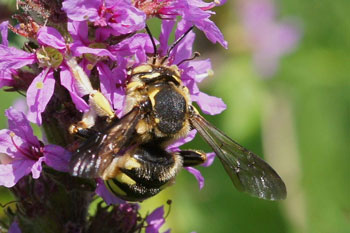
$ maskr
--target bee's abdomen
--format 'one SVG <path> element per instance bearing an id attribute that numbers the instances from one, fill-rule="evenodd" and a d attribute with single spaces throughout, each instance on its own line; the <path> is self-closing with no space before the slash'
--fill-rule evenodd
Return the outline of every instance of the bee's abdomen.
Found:
<path id="1" fill-rule="evenodd" d="M 131 184 L 125 183 L 121 181 L 118 179 L 110 179 L 106 181 L 105 182 L 105 183 L 109 190 L 115 195 L 119 197 L 124 200 L 131 201 L 142 201 L 146 199 L 155 195 L 161 191 L 161 187 L 155 188 L 146 187 L 140 183 Z"/>
<path id="2" fill-rule="evenodd" d="M 176 154 L 170 154 L 158 146 L 153 144 L 151 145 L 147 144 L 139 147 L 132 157 L 139 165 L 132 168 L 120 168 L 120 173 L 115 178 L 107 180 L 106 183 L 107 187 L 117 196 L 129 201 L 141 201 L 155 195 L 167 186 L 168 183 L 174 179 L 177 173 L 182 166 L 182 158 Z"/>
<path id="3" fill-rule="evenodd" d="M 181 130 L 183 126 L 185 120 L 186 108 L 186 101 L 184 97 L 173 88 L 170 85 L 169 87 L 165 87 L 158 92 L 154 98 L 155 102 L 154 111 L 155 109 L 156 117 L 160 120 L 157 124 L 157 128 L 162 132 L 166 134 L 174 134 Z"/>

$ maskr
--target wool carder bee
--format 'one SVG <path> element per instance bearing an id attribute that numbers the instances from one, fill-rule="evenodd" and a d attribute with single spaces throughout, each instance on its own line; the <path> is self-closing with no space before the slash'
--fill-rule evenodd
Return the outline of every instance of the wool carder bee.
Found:
<path id="1" fill-rule="evenodd" d="M 196 129 L 202 137 L 212 148 L 221 162 L 237 189 L 257 197 L 270 200 L 278 200 L 286 198 L 286 188 L 284 183 L 277 173 L 265 162 L 256 155 L 235 142 L 218 129 L 203 118 L 192 104 L 188 88 L 182 83 L 180 69 L 175 65 L 165 65 L 165 59 L 154 58 L 152 62 L 135 67 L 129 73 L 130 79 L 126 87 L 126 104 L 123 117 L 111 121 L 103 130 L 91 132 L 86 142 L 73 154 L 71 162 L 71 175 L 90 178 L 102 178 L 110 191 L 120 198 L 131 201 L 141 201 L 155 195 L 174 181 L 175 177 L 182 167 L 198 165 L 206 161 L 206 154 L 196 150 L 185 150 L 172 152 L 165 150 L 168 146 L 178 139 L 186 136 L 191 129 Z"/>

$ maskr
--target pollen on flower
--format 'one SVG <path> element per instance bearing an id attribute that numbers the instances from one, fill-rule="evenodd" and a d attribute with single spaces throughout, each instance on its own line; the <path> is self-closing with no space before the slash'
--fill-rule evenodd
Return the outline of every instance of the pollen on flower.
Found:
<path id="1" fill-rule="evenodd" d="M 16 136 L 16 134 L 12 131 L 8 134 L 12 137 Z"/>
<path id="2" fill-rule="evenodd" d="M 92 64 L 87 64 L 86 67 L 88 70 L 92 70 L 94 67 L 94 65 Z"/>
<path id="3" fill-rule="evenodd" d="M 36 83 L 36 88 L 38 89 L 42 89 L 44 87 L 44 83 L 41 81 L 40 81 Z"/>

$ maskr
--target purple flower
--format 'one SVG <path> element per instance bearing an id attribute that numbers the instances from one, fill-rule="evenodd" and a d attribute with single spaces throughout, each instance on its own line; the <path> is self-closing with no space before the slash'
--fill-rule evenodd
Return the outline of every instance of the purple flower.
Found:
<path id="1" fill-rule="evenodd" d="M 165 222 L 164 215 L 164 207 L 162 206 L 153 211 L 150 215 L 147 216 L 146 221 L 148 225 L 147 225 L 145 233 L 160 233 L 159 231 Z M 165 232 L 163 233 L 170 233 L 170 229 Z"/>
<path id="2" fill-rule="evenodd" d="M 219 42 L 223 47 L 227 48 L 227 43 L 218 27 L 209 19 L 212 14 L 216 14 L 209 10 L 216 6 L 224 4 L 226 0 L 218 1 L 214 1 L 209 3 L 198 0 L 158 0 L 154 1 L 146 0 L 136 0 L 132 3 L 138 8 L 142 10 L 146 13 L 149 18 L 155 16 L 165 20 L 176 20 L 176 16 L 182 16 L 182 19 L 179 24 L 179 28 L 181 27 L 182 33 L 192 26 L 195 25 L 199 30 L 203 31 L 206 36 L 210 41 L 214 43 Z"/>
<path id="3" fill-rule="evenodd" d="M 43 145 L 34 134 L 29 122 L 24 114 L 10 107 L 6 112 L 8 119 L 9 129 L 0 130 L 0 151 L 1 155 L 0 174 L 0 185 L 8 187 L 14 186 L 22 177 L 32 173 L 32 177 L 35 179 L 39 178 L 42 168 L 42 164 L 43 162 L 57 170 L 68 172 L 68 164 L 70 157 L 70 153 L 60 146 L 54 145 Z"/>
<path id="4" fill-rule="evenodd" d="M 27 65 L 38 63 L 39 67 L 43 67 L 43 71 L 35 77 L 29 86 L 27 92 L 28 118 L 31 121 L 40 125 L 42 122 L 41 114 L 45 109 L 53 94 L 55 86 L 54 71 L 60 69 L 61 84 L 70 92 L 73 101 L 79 110 L 84 111 L 88 109 L 89 107 L 81 97 L 89 93 L 87 91 L 77 87 L 77 83 L 69 68 L 65 59 L 65 55 L 67 51 L 65 41 L 61 35 L 56 29 L 49 27 L 43 27 L 38 31 L 37 38 L 38 42 L 42 47 L 38 49 L 35 53 L 28 53 L 18 49 L 11 47 L 0 45 L 0 84 L 5 85 L 11 84 L 12 75 L 16 73 L 16 69 L 19 69 Z"/>
<path id="5" fill-rule="evenodd" d="M 202 189 L 204 186 L 204 178 L 199 170 L 195 168 L 191 167 L 185 167 L 184 169 L 191 173 L 193 175 L 194 175 L 197 180 L 199 185 L 199 189 Z M 201 164 L 201 166 L 206 167 L 210 166 L 213 162 L 215 157 L 215 153 L 213 152 L 209 153 L 207 153 L 207 161 L 205 163 Z"/>
<path id="6" fill-rule="evenodd" d="M 227 49 L 228 44 L 224 39 L 223 35 L 218 27 L 209 19 L 212 14 L 216 14 L 213 12 L 208 10 L 215 6 L 224 4 L 226 1 L 221 1 L 217 4 L 215 2 L 209 3 L 204 2 L 200 0 L 186 0 L 185 6 L 182 14 L 183 19 L 179 22 L 180 28 L 181 26 L 183 32 L 185 31 L 193 25 L 194 25 L 199 29 L 204 32 L 207 38 L 213 43 L 219 42 L 223 47 Z"/>
<path id="7" fill-rule="evenodd" d="M 4 86 L 14 86 L 14 81 L 12 77 L 17 74 L 16 69 L 20 68 L 27 65 L 35 63 L 35 55 L 23 51 L 15 48 L 8 47 L 9 42 L 8 41 L 8 27 L 9 21 L 5 21 L 0 24 L 0 33 L 2 38 L 2 42 L 0 46 L 0 88 Z"/>
<path id="8" fill-rule="evenodd" d="M 276 11 L 275 6 L 272 0 L 254 0 L 252 1 L 240 1 L 239 15 L 243 24 L 247 38 L 247 43 L 252 47 L 253 53 L 253 62 L 258 72 L 264 76 L 267 77 L 273 76 L 277 69 L 280 57 L 292 51 L 296 46 L 300 38 L 300 30 L 293 24 L 286 22 L 276 22 Z"/>
<path id="9" fill-rule="evenodd" d="M 8 28 L 9 22 L 7 21 L 5 21 L 1 23 L 0 26 L 0 33 L 2 38 L 2 42 L 1 44 L 5 46 L 8 46 Z"/>
<path id="10" fill-rule="evenodd" d="M 129 0 L 65 0 L 62 5 L 63 5 L 62 9 L 67 13 L 68 18 L 74 21 L 85 21 L 87 20 L 94 23 L 94 26 L 99 27 L 99 30 L 101 30 L 108 34 L 111 34 L 117 36 L 119 35 L 131 33 L 144 28 L 145 27 L 146 15 L 141 11 L 133 6 Z"/>

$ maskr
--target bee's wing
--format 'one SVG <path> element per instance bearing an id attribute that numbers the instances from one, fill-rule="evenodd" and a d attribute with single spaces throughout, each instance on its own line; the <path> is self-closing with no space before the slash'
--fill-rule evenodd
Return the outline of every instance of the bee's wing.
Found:
<path id="1" fill-rule="evenodd" d="M 139 108 L 136 107 L 118 121 L 112 123 L 104 132 L 98 132 L 86 140 L 83 144 L 72 156 L 70 163 L 70 172 L 73 176 L 77 176 L 89 178 L 95 178 L 100 177 L 103 172 L 122 148 L 123 151 L 133 138 L 132 136 L 135 131 L 135 127 L 141 117 Z"/>
<path id="2" fill-rule="evenodd" d="M 271 200 L 280 200 L 286 198 L 286 187 L 284 183 L 277 173 L 264 161 L 256 155 L 232 140 L 222 132 L 203 118 L 203 117 L 196 113 L 191 119 L 191 123 L 204 139 L 212 148 L 222 163 L 226 171 L 237 188 L 239 190 L 260 198 Z"/>

